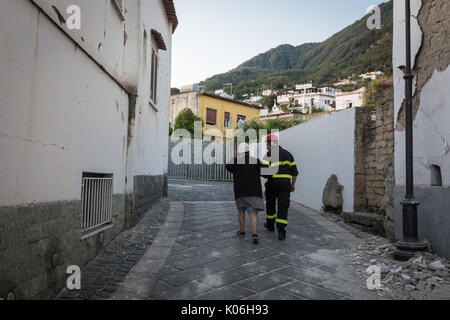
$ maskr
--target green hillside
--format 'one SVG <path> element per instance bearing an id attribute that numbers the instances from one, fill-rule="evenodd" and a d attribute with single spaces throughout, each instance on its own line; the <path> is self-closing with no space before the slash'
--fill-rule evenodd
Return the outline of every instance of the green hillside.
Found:
<path id="1" fill-rule="evenodd" d="M 237 96 L 251 92 L 255 93 L 266 88 L 278 89 L 288 85 L 312 81 L 317 85 L 328 85 L 337 81 L 338 79 L 371 71 L 381 71 L 392 75 L 393 2 L 389 1 L 380 5 L 382 16 L 382 28 L 378 30 L 369 30 L 366 25 L 369 14 L 323 42 L 319 43 L 307 43 L 296 47 L 291 45 L 282 45 L 259 55 L 253 58 L 227 73 L 216 75 L 200 83 L 205 86 L 207 91 L 212 91 L 223 88 L 224 83 L 232 82 L 235 87 Z"/>

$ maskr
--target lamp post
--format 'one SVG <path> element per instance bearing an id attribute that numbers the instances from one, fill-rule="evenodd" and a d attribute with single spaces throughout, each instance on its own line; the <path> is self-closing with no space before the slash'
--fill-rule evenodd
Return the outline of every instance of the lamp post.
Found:
<path id="1" fill-rule="evenodd" d="M 426 243 L 418 238 L 418 208 L 420 204 L 415 198 L 414 193 L 413 146 L 413 120 L 412 97 L 412 89 L 413 75 L 411 69 L 411 24 L 410 19 L 411 13 L 410 4 L 410 0 L 405 0 L 405 13 L 406 35 L 406 69 L 404 77 L 405 81 L 405 92 L 406 106 L 405 110 L 406 130 L 406 196 L 402 203 L 403 215 L 403 239 L 396 243 L 397 250 L 394 254 L 394 258 L 398 260 L 405 261 L 413 257 L 417 251 L 424 251 L 427 247 Z"/>

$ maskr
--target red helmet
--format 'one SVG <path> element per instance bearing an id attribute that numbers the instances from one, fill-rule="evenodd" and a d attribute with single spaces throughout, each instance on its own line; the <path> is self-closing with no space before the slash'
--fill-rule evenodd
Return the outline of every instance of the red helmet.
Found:
<path id="1" fill-rule="evenodd" d="M 266 142 L 278 142 L 279 140 L 278 136 L 274 134 L 272 134 L 268 136 L 267 135 Z"/>

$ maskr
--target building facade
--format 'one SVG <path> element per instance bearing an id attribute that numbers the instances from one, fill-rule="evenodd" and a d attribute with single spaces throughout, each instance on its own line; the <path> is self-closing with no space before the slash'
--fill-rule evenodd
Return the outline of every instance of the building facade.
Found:
<path id="1" fill-rule="evenodd" d="M 83 266 L 94 257 L 123 230 L 134 225 L 164 192 L 167 174 L 168 134 L 172 35 L 178 23 L 173 1 L 119 0 L 17 0 L 4 2 L 0 14 L 0 103 L 2 114 L 0 118 L 0 285 L 0 299 L 8 295 L 18 298 L 51 298 L 65 285 L 66 270 L 69 265 Z M 73 13 L 80 12 L 79 28 L 72 28 Z"/>
<path id="2" fill-rule="evenodd" d="M 364 87 L 355 91 L 349 92 L 340 92 L 336 94 L 336 110 L 341 110 L 354 107 L 362 107 L 363 105 L 363 97 L 366 90 Z"/>
<path id="3" fill-rule="evenodd" d="M 312 107 L 313 108 L 323 109 L 325 111 L 334 111 L 336 108 L 336 94 L 340 93 L 343 90 L 330 87 L 315 87 L 310 83 L 308 84 L 296 85 L 295 90 L 281 95 L 277 96 L 277 103 L 280 105 L 288 105 L 295 109 L 300 110 L 304 113 L 310 112 Z"/>
<path id="4" fill-rule="evenodd" d="M 380 71 L 374 71 L 376 72 L 371 72 L 359 75 L 361 76 L 358 76 L 364 80 L 371 80 L 371 81 L 375 80 L 379 77 L 383 75 L 384 75 L 384 73 Z"/>
<path id="5" fill-rule="evenodd" d="M 449 43 L 450 27 L 450 2 L 443 0 L 435 1 L 411 1 L 411 17 L 412 57 L 414 80 L 413 88 L 414 172 L 415 196 L 420 203 L 418 218 L 419 237 L 429 241 L 433 252 L 450 259 L 450 133 L 449 129 L 450 109 L 450 51 Z M 405 196 L 406 173 L 405 164 L 405 86 L 404 75 L 401 67 L 405 65 L 405 9 L 402 1 L 394 1 L 394 42 L 393 63 L 395 96 L 394 100 L 395 148 L 395 228 L 397 240 L 402 237 L 402 207 L 401 203 Z"/>
<path id="6" fill-rule="evenodd" d="M 211 94 L 199 92 L 192 92 L 171 96 L 170 119 L 171 123 L 174 124 L 176 118 L 182 110 L 189 108 L 198 116 L 204 120 L 204 124 L 203 132 L 205 137 L 227 137 L 227 131 L 236 129 L 239 120 L 250 121 L 255 119 L 259 119 L 261 108 L 247 103 Z"/>

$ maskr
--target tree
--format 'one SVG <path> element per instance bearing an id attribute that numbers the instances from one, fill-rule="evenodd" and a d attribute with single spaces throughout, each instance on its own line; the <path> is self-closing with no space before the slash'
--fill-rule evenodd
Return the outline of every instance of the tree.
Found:
<path id="1" fill-rule="evenodd" d="M 377 92 L 380 85 L 380 81 L 376 80 L 374 80 L 369 83 L 366 88 L 367 88 L 363 96 L 363 104 L 366 108 L 367 107 L 375 108 Z"/>
<path id="2" fill-rule="evenodd" d="M 272 108 L 274 106 L 274 102 L 276 98 L 276 95 L 269 95 L 271 96 L 266 96 L 262 98 L 261 102 L 263 105 L 264 106 L 268 108 Z"/>
<path id="3" fill-rule="evenodd" d="M 294 120 L 274 119 L 270 119 L 265 122 L 265 129 L 267 129 L 269 133 L 273 130 L 275 130 L 282 131 L 302 123 L 302 121 L 300 120 Z"/>
<path id="4" fill-rule="evenodd" d="M 191 134 L 192 139 L 194 136 L 194 125 L 196 121 L 198 121 L 202 123 L 202 129 L 204 125 L 204 123 L 203 119 L 194 114 L 191 109 L 187 108 L 184 108 L 176 118 L 175 120 L 175 124 L 174 128 L 175 130 L 180 129 L 184 129 L 188 130 Z"/>
<path id="5" fill-rule="evenodd" d="M 269 134 L 274 130 L 282 131 L 302 123 L 304 121 L 297 119 L 290 120 L 280 119 L 271 119 L 264 122 L 256 120 L 249 121 L 246 125 L 246 130 L 253 129 L 254 129 L 258 134 L 260 130 L 267 130 L 268 135 Z M 258 136 L 258 140 L 259 142 L 262 137 Z M 252 141 L 248 141 L 246 142 L 250 142 Z"/>
<path id="6" fill-rule="evenodd" d="M 281 110 L 285 113 L 292 113 L 292 111 L 289 107 L 288 105 L 280 105 L 279 108 Z"/>
<path id="7" fill-rule="evenodd" d="M 176 88 L 171 88 L 171 95 L 175 95 L 180 94 L 181 90 L 180 92 L 180 89 Z"/>
<path id="8" fill-rule="evenodd" d="M 319 107 L 314 107 L 313 105 L 311 113 L 319 113 L 324 112 L 324 109 Z"/>
<path id="9" fill-rule="evenodd" d="M 254 129 L 255 131 L 259 132 L 259 130 L 261 130 L 265 129 L 264 123 L 260 121 L 256 120 L 249 121 L 251 122 L 246 123 L 246 130 L 250 129 Z"/>

